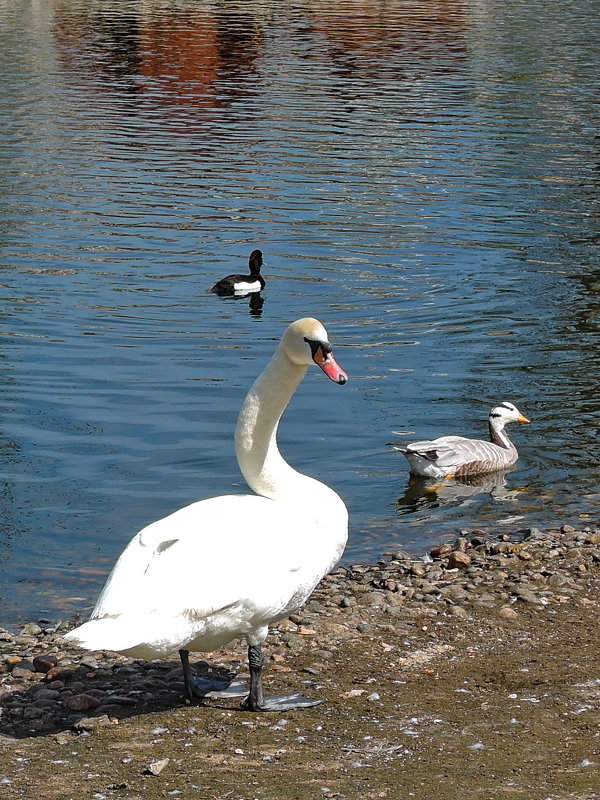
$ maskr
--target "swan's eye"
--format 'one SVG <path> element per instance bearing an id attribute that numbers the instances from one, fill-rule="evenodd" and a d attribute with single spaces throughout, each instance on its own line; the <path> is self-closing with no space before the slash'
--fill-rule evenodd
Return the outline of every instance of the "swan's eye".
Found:
<path id="1" fill-rule="evenodd" d="M 312 340 L 304 336 L 304 341 L 308 343 L 310 347 L 313 360 L 319 363 L 327 358 L 328 355 L 332 352 L 332 348 L 329 342 L 325 342 L 317 340 Z M 321 351 L 322 357 L 317 361 L 319 350 Z"/>

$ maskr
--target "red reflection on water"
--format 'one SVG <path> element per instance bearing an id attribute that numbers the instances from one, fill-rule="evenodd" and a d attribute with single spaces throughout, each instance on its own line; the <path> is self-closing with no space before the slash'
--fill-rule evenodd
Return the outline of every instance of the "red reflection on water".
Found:
<path id="1" fill-rule="evenodd" d="M 263 30 L 251 14 L 231 14 L 221 10 L 198 13 L 185 13 L 176 10 L 111 16 L 94 9 L 84 9 L 57 14 L 53 29 L 61 63 L 72 84 L 74 78 L 101 95 L 133 95 L 146 106 L 168 106 L 171 113 L 177 113 L 177 108 L 208 108 L 226 106 L 235 100 L 253 93 L 256 81 L 255 63 L 261 52 Z"/>

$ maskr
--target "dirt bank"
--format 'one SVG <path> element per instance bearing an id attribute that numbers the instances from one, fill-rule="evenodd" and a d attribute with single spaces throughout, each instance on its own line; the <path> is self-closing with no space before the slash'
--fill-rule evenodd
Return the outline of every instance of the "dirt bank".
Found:
<path id="1" fill-rule="evenodd" d="M 52 625 L 43 622 L 0 634 L 0 791 L 3 798 L 156 800 L 169 797 L 245 800 L 302 800 L 322 797 L 455 799 L 457 791 L 467 798 L 515 797 L 589 800 L 600 797 L 600 667 L 598 625 L 600 593 L 600 530 L 564 527 L 560 530 L 527 530 L 511 538 L 477 531 L 433 550 L 432 558 L 414 559 L 404 553 L 390 554 L 378 564 L 339 570 L 324 580 L 306 607 L 274 631 L 265 650 L 270 657 L 265 685 L 273 694 L 298 690 L 326 702 L 309 710 L 277 714 L 252 714 L 238 710 L 238 700 L 213 700 L 194 706 L 184 706 L 178 662 L 143 664 L 106 653 L 84 654 L 68 648 Z M 245 649 L 240 641 L 206 659 L 218 669 L 239 668 Z M 198 659 L 198 670 L 209 668 Z"/>

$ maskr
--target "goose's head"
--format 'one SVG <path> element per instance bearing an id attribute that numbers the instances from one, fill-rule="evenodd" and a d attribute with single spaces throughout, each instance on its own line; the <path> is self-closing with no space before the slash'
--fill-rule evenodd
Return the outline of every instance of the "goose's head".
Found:
<path id="1" fill-rule="evenodd" d="M 335 361 L 325 328 L 318 320 L 311 318 L 302 318 L 292 323 L 285 332 L 281 343 L 281 347 L 292 362 L 299 365 L 307 366 L 314 362 L 318 365 L 331 380 L 341 385 L 347 383 L 348 377 Z"/>
<path id="2" fill-rule="evenodd" d="M 503 426 L 510 422 L 517 422 L 529 423 L 530 421 L 517 409 L 515 405 L 509 402 L 502 402 L 491 410 L 489 417 L 490 424 L 491 423 L 499 424 Z"/>

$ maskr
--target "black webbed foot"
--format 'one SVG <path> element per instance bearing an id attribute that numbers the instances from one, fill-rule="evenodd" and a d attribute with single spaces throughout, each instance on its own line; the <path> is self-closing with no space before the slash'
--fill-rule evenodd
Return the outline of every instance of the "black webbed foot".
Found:
<path id="1" fill-rule="evenodd" d="M 191 681 L 191 690 L 194 697 L 203 698 L 217 698 L 240 697 L 247 695 L 248 691 L 247 685 L 242 681 L 230 681 L 211 678 L 193 677 Z"/>
<path id="2" fill-rule="evenodd" d="M 276 696 L 263 697 L 260 703 L 256 704 L 252 703 L 250 695 L 249 694 L 241 704 L 242 709 L 250 711 L 271 712 L 277 712 L 301 709 L 312 707 L 320 704 L 325 701 L 311 699 L 299 694 L 292 694 Z"/>

